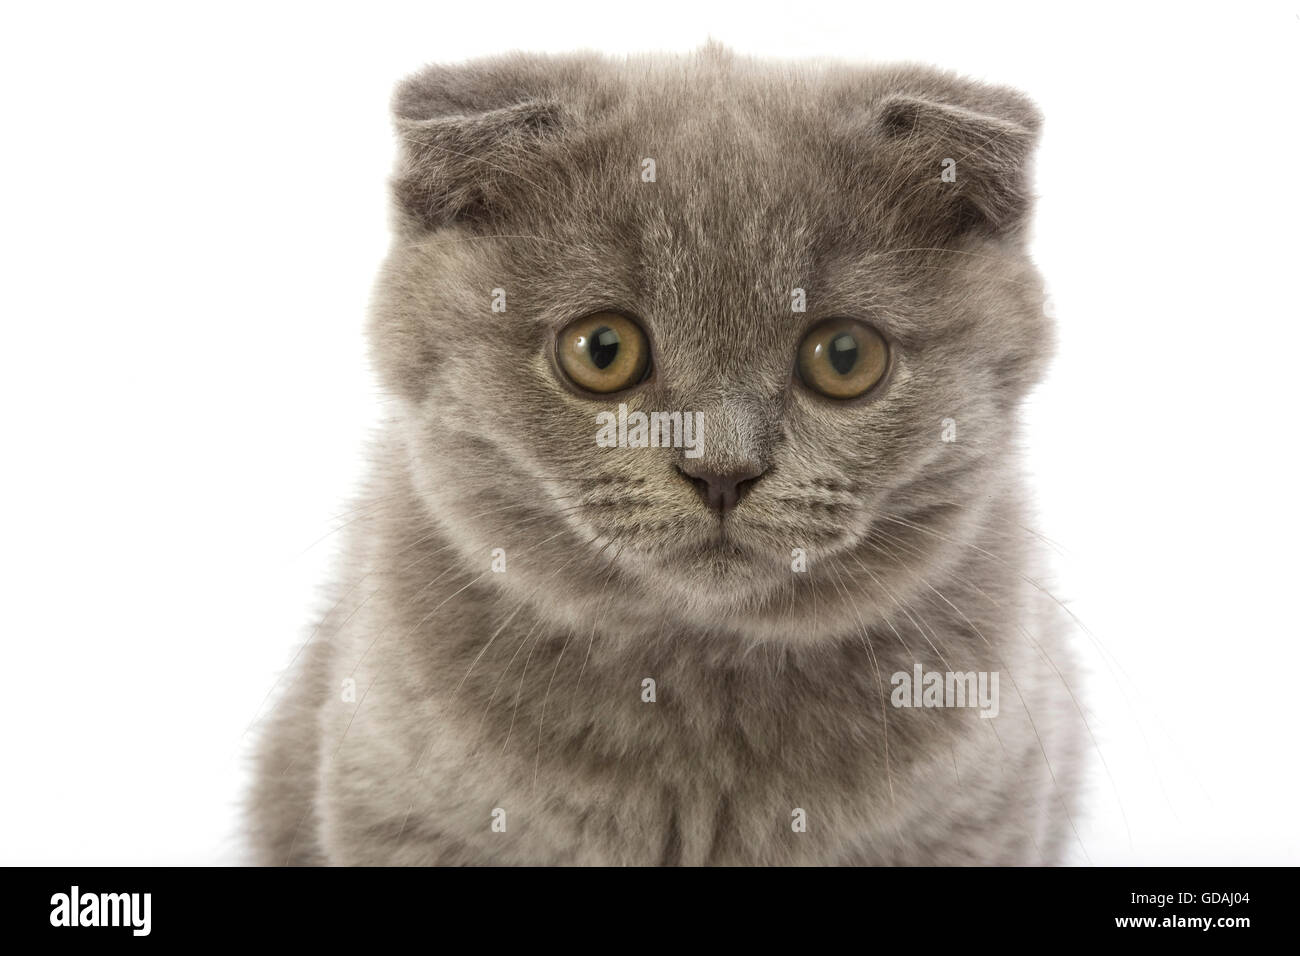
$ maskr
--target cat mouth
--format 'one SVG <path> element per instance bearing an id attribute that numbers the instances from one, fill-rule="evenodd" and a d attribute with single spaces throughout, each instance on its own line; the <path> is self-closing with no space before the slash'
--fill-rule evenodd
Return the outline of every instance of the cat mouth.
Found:
<path id="1" fill-rule="evenodd" d="M 752 538 L 747 528 L 731 526 L 725 520 L 706 523 L 682 520 L 666 528 L 656 529 L 658 533 L 637 535 L 623 528 L 610 535 L 624 553 L 637 554 L 656 569 L 655 573 L 694 575 L 703 573 L 711 577 L 748 574 L 766 562 L 764 556 L 771 550 L 765 541 Z"/>
<path id="2" fill-rule="evenodd" d="M 742 558 L 750 556 L 748 548 L 736 541 L 723 537 L 722 536 L 705 543 L 703 549 L 705 553 L 730 558 Z"/>
<path id="3" fill-rule="evenodd" d="M 729 535 L 724 524 L 720 523 L 717 529 L 689 548 L 688 552 L 692 557 L 716 566 L 727 565 L 743 562 L 747 563 L 753 556 L 751 548 L 738 539 L 734 534 Z"/>

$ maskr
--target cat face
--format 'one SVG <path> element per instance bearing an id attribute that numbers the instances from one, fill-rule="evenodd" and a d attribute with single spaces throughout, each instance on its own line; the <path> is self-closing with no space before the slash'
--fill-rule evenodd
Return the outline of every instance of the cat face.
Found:
<path id="1" fill-rule="evenodd" d="M 743 63 L 711 48 L 691 59 L 512 58 L 425 72 L 403 85 L 394 104 L 404 150 L 394 182 L 397 238 L 380 283 L 372 325 L 373 353 L 386 383 L 399 397 L 411 478 L 424 509 L 446 526 L 465 561 L 503 549 L 510 564 L 507 586 L 596 614 L 612 592 L 649 615 L 703 615 L 781 637 L 818 602 L 830 628 L 839 614 L 863 614 L 844 582 L 903 597 L 972 525 L 1005 469 L 1017 404 L 1039 375 L 1049 346 L 1040 284 L 1021 247 L 1028 202 L 1025 169 L 1038 127 L 1034 109 L 1017 95 L 924 70 L 794 69 Z M 678 447 L 638 447 L 638 411 L 696 425 L 694 436 L 673 431 Z"/>

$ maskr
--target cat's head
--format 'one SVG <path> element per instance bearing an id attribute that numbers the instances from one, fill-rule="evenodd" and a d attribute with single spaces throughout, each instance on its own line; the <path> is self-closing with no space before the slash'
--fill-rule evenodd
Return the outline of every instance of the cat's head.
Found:
<path id="1" fill-rule="evenodd" d="M 960 540 L 1004 475 L 1018 403 L 1041 374 L 1051 340 L 1038 279 L 1023 250 L 1030 203 L 1028 167 L 1040 119 L 1021 95 L 923 68 L 800 67 L 739 60 L 712 46 L 689 58 L 512 57 L 425 70 L 399 87 L 394 106 L 402 150 L 394 181 L 395 243 L 380 282 L 372 324 L 373 353 L 386 385 L 400 400 L 408 467 L 426 509 L 449 529 L 462 560 L 487 566 L 492 549 L 502 548 L 509 570 L 495 582 L 577 614 L 600 615 L 610 603 L 777 636 L 801 636 L 817 606 L 820 631 L 864 613 L 847 589 L 905 596 Z M 699 426 L 667 436 L 680 447 L 638 447 L 637 411 Z"/>

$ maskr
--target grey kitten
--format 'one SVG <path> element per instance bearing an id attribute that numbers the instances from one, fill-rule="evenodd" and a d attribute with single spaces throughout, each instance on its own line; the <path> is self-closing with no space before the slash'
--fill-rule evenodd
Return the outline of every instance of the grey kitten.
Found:
<path id="1" fill-rule="evenodd" d="M 1040 589 L 1015 452 L 1018 404 L 1043 372 L 1052 341 L 1039 278 L 1025 252 L 1030 163 L 1040 116 L 1022 95 L 917 66 L 875 68 L 757 63 L 712 46 L 690 57 L 510 56 L 424 71 L 403 83 L 393 102 L 402 149 L 393 183 L 395 240 L 379 281 L 370 327 L 373 358 L 396 409 L 376 445 L 373 476 L 355 514 L 333 605 L 309 640 L 261 745 L 249 819 L 258 861 L 272 864 L 985 864 L 1059 862 L 1078 841 L 1073 830 L 1080 712 L 1053 602 Z M 692 449 L 676 419 L 658 420 L 663 447 L 646 447 L 636 412 L 676 412 L 700 426 Z M 627 430 L 613 448 L 597 437 L 620 407 Z"/>

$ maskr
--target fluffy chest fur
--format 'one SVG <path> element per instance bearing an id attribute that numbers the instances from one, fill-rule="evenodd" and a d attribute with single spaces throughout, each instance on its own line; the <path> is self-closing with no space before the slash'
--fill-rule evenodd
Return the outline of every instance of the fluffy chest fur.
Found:
<path id="1" fill-rule="evenodd" d="M 533 604 L 505 601 L 479 567 L 458 567 L 445 540 L 375 517 L 356 530 L 357 552 L 370 554 L 348 579 L 360 582 L 333 607 L 279 711 L 263 755 L 260 858 L 267 863 L 648 865 L 1038 863 L 1059 861 L 1070 852 L 1079 745 L 1066 690 L 1069 659 L 1058 638 L 1061 623 L 1050 600 L 1025 577 L 1004 591 L 990 584 L 986 564 L 1014 559 L 1005 542 L 988 535 L 983 589 L 970 590 L 982 562 L 955 571 L 927 600 L 915 599 L 877 627 L 851 627 L 844 641 L 799 650 L 649 617 L 606 621 L 542 612 Z M 999 672 L 1006 683 L 997 718 L 982 718 L 975 710 L 896 709 L 885 675 L 912 670 L 919 659 L 932 667 Z M 846 602 L 865 577 L 845 572 L 837 583 Z"/>

